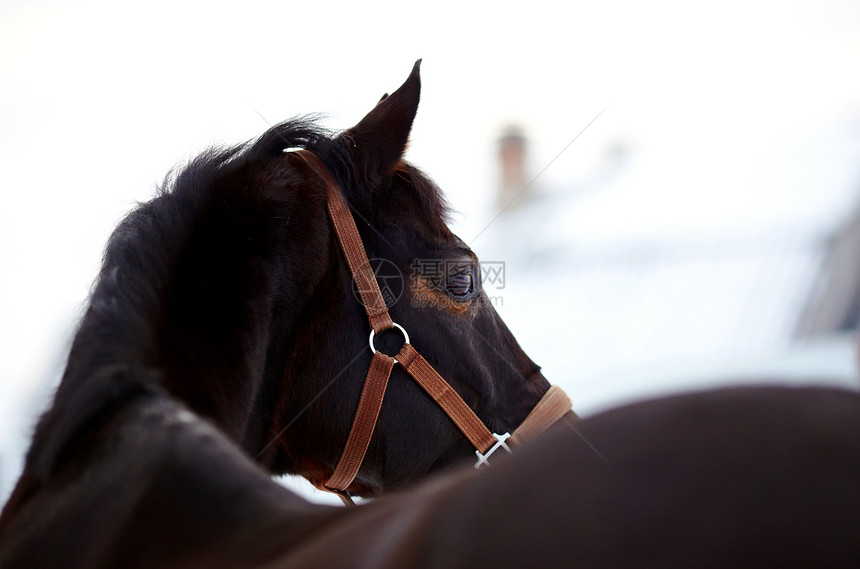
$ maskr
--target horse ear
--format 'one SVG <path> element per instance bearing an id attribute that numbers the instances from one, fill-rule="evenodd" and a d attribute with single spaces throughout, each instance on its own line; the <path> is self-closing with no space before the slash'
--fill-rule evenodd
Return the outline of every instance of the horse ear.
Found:
<path id="1" fill-rule="evenodd" d="M 390 95 L 383 97 L 376 106 L 357 124 L 342 135 L 348 142 L 356 175 L 372 187 L 392 172 L 401 159 L 406 147 L 412 124 L 416 114 L 420 96 L 420 68 L 421 60 L 418 60 L 404 84 Z"/>

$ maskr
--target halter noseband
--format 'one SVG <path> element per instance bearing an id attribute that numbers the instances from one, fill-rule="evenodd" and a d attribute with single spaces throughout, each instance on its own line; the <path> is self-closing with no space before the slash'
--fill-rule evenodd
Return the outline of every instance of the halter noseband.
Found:
<path id="1" fill-rule="evenodd" d="M 474 446 L 477 457 L 476 468 L 488 463 L 488 457 L 501 448 L 511 453 L 510 445 L 514 446 L 535 437 L 571 410 L 571 401 L 558 386 L 551 386 L 514 433 L 495 434 L 491 432 L 456 392 L 417 351 L 410 343 L 406 330 L 392 320 L 370 264 L 351 212 L 339 185 L 320 158 L 310 151 L 301 150 L 290 153 L 297 155 L 325 182 L 327 193 L 327 208 L 339 242 L 366 311 L 371 328 L 369 343 L 373 355 L 362 390 L 357 410 L 342 454 L 330 478 L 317 487 L 337 494 L 347 503 L 352 503 L 347 490 L 357 475 L 369 445 L 380 411 L 389 378 L 394 365 L 399 364 L 436 402 Z M 392 328 L 398 329 L 404 337 L 404 344 L 394 358 L 376 350 L 373 342 L 376 334 Z"/>

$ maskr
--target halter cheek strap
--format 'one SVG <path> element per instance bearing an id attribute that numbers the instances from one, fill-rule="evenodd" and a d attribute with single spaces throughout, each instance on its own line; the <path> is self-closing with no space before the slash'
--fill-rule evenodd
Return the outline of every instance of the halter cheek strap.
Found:
<path id="1" fill-rule="evenodd" d="M 457 393 L 420 354 L 410 343 L 406 331 L 392 320 L 380 290 L 350 210 L 339 185 L 319 157 L 306 149 L 292 153 L 299 157 L 325 182 L 327 193 L 327 208 L 338 240 L 358 290 L 371 327 L 370 346 L 373 356 L 366 377 L 355 416 L 342 454 L 331 476 L 320 488 L 339 494 L 347 502 L 351 502 L 347 490 L 354 480 L 361 466 L 378 419 L 390 375 L 395 364 L 399 364 L 444 411 L 475 448 L 477 457 L 476 468 L 487 463 L 487 458 L 501 447 L 510 452 L 509 444 L 516 445 L 534 437 L 558 420 L 571 409 L 570 401 L 561 389 L 555 386 L 551 386 L 528 416 L 512 435 L 507 433 L 500 435 L 492 433 Z M 392 357 L 375 350 L 373 341 L 375 334 L 394 328 L 399 329 L 404 337 L 404 344 L 398 353 Z"/>

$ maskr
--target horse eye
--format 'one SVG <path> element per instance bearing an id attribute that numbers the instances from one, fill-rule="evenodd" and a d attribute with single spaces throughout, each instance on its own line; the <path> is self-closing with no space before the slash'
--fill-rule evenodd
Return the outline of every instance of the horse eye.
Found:
<path id="1" fill-rule="evenodd" d="M 459 272 L 449 276 L 447 280 L 447 289 L 452 295 L 460 297 L 466 296 L 474 290 L 473 281 L 471 273 L 463 272 Z"/>

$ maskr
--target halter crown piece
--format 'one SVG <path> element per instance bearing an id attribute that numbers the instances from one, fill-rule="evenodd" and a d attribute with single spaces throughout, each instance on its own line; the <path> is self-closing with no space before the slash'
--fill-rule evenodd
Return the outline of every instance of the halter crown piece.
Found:
<path id="1" fill-rule="evenodd" d="M 327 208 L 341 248 L 357 287 L 371 327 L 369 343 L 373 354 L 360 397 L 357 410 L 344 448 L 332 476 L 318 488 L 338 494 L 348 505 L 352 502 L 347 490 L 357 475 L 369 445 L 380 411 L 389 378 L 394 365 L 399 364 L 443 410 L 476 449 L 476 468 L 488 463 L 488 457 L 501 448 L 511 453 L 510 447 L 535 437 L 571 410 L 571 401 L 558 386 L 551 386 L 514 433 L 495 434 L 491 432 L 456 392 L 420 354 L 410 343 L 406 330 L 392 321 L 353 218 L 340 186 L 320 158 L 306 149 L 290 153 L 301 158 L 325 183 L 327 191 Z M 376 334 L 392 328 L 399 329 L 405 342 L 394 358 L 376 350 L 373 341 Z"/>

